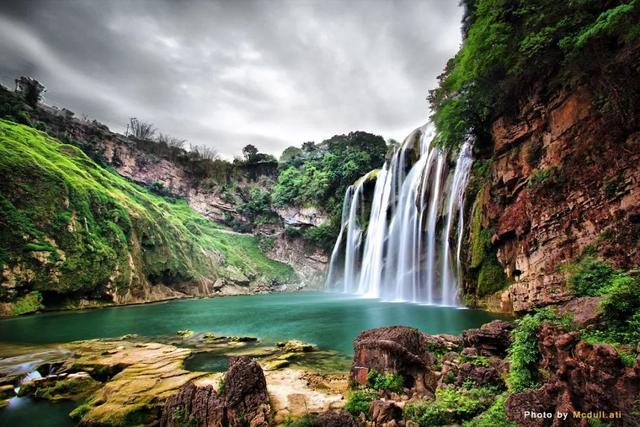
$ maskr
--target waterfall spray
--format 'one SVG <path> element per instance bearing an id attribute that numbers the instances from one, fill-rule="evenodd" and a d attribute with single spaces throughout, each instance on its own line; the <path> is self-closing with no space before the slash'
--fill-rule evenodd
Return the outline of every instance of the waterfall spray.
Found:
<path id="1" fill-rule="evenodd" d="M 427 124 L 411 133 L 393 153 L 391 157 L 377 173 L 367 231 L 364 237 L 361 222 L 364 186 L 373 171 L 347 190 L 343 207 L 341 229 L 330 259 L 327 288 L 386 300 L 457 306 L 457 290 L 461 275 L 460 258 L 463 230 L 464 193 L 472 161 L 472 140 L 468 138 L 460 149 L 451 181 L 447 185 L 448 165 L 446 153 L 433 145 L 435 130 L 433 124 Z M 450 244 L 451 234 L 456 226 L 455 247 Z M 444 220 L 444 227 L 439 227 L 439 218 Z M 344 247 L 345 257 L 339 256 Z"/>

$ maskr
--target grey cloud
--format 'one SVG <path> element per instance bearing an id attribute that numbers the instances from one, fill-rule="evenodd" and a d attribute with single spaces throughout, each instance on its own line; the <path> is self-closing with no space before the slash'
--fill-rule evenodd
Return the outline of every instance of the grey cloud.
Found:
<path id="1" fill-rule="evenodd" d="M 228 157 L 238 154 L 243 146 L 251 142 L 263 150 L 277 155 L 287 146 L 355 130 L 373 131 L 387 138 L 399 139 L 427 119 L 426 93 L 435 83 L 448 58 L 454 54 L 460 42 L 459 24 L 462 12 L 455 0 L 377 0 L 345 1 L 298 0 L 190 1 L 15 0 L 0 4 L 0 80 L 9 85 L 18 74 L 33 75 L 48 86 L 47 102 L 84 113 L 120 131 L 130 115 L 153 122 L 164 132 L 188 139 L 191 143 L 211 145 Z"/>

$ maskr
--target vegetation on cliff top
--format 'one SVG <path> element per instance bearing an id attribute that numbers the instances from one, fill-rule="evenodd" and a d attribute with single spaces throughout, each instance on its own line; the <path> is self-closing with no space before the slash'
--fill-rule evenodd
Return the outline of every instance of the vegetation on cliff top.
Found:
<path id="1" fill-rule="evenodd" d="M 305 234 L 306 238 L 326 248 L 332 245 L 339 231 L 342 204 L 347 187 L 371 170 L 382 166 L 387 148 L 385 140 L 379 136 L 364 132 L 353 132 L 346 135 L 337 135 L 319 144 L 311 142 L 304 143 L 301 150 L 291 146 L 285 150 L 280 160 L 280 170 L 277 182 L 272 198 L 274 206 L 279 208 L 289 206 L 303 207 L 309 205 L 316 206 L 330 215 L 330 225 L 312 228 Z"/>
<path id="2" fill-rule="evenodd" d="M 546 81 L 551 86 L 575 82 L 586 76 L 593 76 L 598 67 L 618 52 L 620 47 L 640 37 L 640 0 L 570 1 L 530 0 L 463 0 L 466 12 L 463 22 L 464 44 L 457 54 L 449 61 L 444 72 L 439 78 L 439 87 L 431 92 L 429 97 L 434 113 L 434 120 L 438 129 L 437 142 L 444 147 L 455 147 L 462 143 L 465 134 L 472 131 L 483 139 L 487 132 L 489 121 L 504 110 L 515 107 L 513 100 L 536 84 Z M 602 87 L 607 92 L 611 107 L 623 112 L 626 95 L 634 96 L 624 91 L 610 91 L 611 87 Z M 603 83 L 611 85 L 624 84 L 613 80 L 602 79 Z"/>
<path id="3" fill-rule="evenodd" d="M 263 255 L 255 237 L 230 233 L 190 209 L 185 202 L 162 198 L 128 181 L 116 173 L 99 166 L 76 147 L 61 143 L 31 128 L 0 119 L 0 180 L 4 183 L 0 198 L 0 261 L 14 286 L 2 288 L 1 300 L 13 300 L 32 291 L 40 291 L 45 298 L 72 294 L 97 299 L 141 290 L 141 281 L 166 285 L 225 277 L 233 279 L 240 275 L 267 280 L 289 280 L 293 275 L 291 268 L 281 263 L 270 260 Z"/>

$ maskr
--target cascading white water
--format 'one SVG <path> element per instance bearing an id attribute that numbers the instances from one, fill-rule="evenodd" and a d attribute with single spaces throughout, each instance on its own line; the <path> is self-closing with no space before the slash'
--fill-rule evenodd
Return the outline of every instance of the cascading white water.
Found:
<path id="1" fill-rule="evenodd" d="M 452 178 L 448 181 L 448 155 L 432 144 L 435 134 L 434 125 L 428 124 L 411 133 L 395 151 L 381 169 L 370 173 L 347 190 L 343 207 L 342 226 L 331 257 L 326 286 L 330 289 L 393 301 L 402 301 L 457 306 L 457 289 L 461 274 L 460 259 L 463 229 L 464 191 L 472 162 L 471 152 L 472 142 L 469 138 L 461 147 Z M 377 172 L 366 236 L 363 243 L 362 221 L 364 185 Z M 451 233 L 457 225 L 455 254 L 450 243 Z M 445 228 L 437 226 L 441 218 Z M 452 259 L 456 261 L 452 269 Z"/>

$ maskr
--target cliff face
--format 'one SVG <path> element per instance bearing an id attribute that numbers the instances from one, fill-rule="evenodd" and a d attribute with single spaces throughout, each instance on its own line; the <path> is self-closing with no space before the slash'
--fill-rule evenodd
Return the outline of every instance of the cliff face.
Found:
<path id="1" fill-rule="evenodd" d="M 511 284 L 500 296 L 502 310 L 521 312 L 540 306 L 562 302 L 571 297 L 565 283 L 566 274 L 561 267 L 587 251 L 594 253 L 623 270 L 629 270 L 640 264 L 640 133 L 634 122 L 621 123 L 620 117 L 599 110 L 599 100 L 590 85 L 582 85 L 576 90 L 558 92 L 548 96 L 537 95 L 527 99 L 515 113 L 499 117 L 491 126 L 491 135 L 494 142 L 491 177 L 484 190 L 488 193 L 482 206 L 483 224 L 493 226 L 492 244 Z M 626 53 L 625 60 L 631 61 L 637 49 Z M 635 110 L 627 111 L 634 118 L 638 112 L 636 99 Z"/>
<path id="2" fill-rule="evenodd" d="M 177 297 L 251 293 L 282 289 L 281 285 L 296 282 L 296 275 L 290 266 L 270 259 L 265 255 L 268 250 L 258 236 L 238 233 L 215 224 L 194 211 L 184 201 L 162 197 L 93 162 L 78 148 L 58 141 L 32 128 L 3 120 L 0 124 L 0 206 L 0 316 L 15 315 L 38 310 L 41 303 L 49 307 L 113 303 L 117 304 L 145 302 Z"/>
<path id="3" fill-rule="evenodd" d="M 273 192 L 278 172 L 278 163 L 273 161 L 262 161 L 249 164 L 231 164 L 227 162 L 207 162 L 198 160 L 183 150 L 170 147 L 163 147 L 155 142 L 140 140 L 113 132 L 99 122 L 76 118 L 72 112 L 43 105 L 32 107 L 26 106 L 20 95 L 0 86 L 0 100 L 14 111 L 25 110 L 30 124 L 68 144 L 76 145 L 95 160 L 110 167 L 120 175 L 149 189 L 156 194 L 184 199 L 189 207 L 214 222 L 231 226 L 241 232 L 257 235 L 263 245 L 262 249 L 276 259 L 288 263 L 301 272 L 300 279 L 306 284 L 318 284 L 321 280 L 327 262 L 326 255 L 321 249 L 297 236 L 285 235 L 285 226 L 292 226 L 299 229 L 326 224 L 329 218 L 323 211 L 309 207 L 301 208 L 290 207 L 282 211 L 265 213 L 269 220 L 255 221 L 247 216 L 242 207 L 251 197 L 251 190 L 256 188 L 264 192 Z"/>

